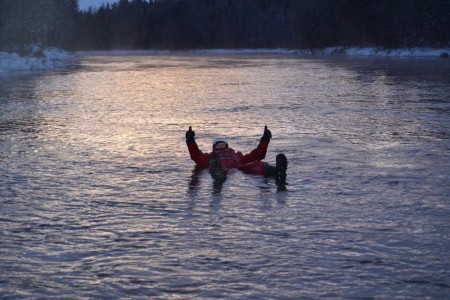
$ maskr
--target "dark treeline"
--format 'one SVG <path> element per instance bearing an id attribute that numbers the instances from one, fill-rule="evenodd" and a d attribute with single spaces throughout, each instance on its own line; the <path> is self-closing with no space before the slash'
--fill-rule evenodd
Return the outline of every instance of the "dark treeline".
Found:
<path id="1" fill-rule="evenodd" d="M 450 0 L 248 0 L 160 0 L 148 1 L 138 0 L 121 0 L 117 4 L 102 7 L 97 11 L 81 12 L 78 47 L 84 49 L 144 49 L 167 48 L 174 49 L 197 48 L 318 48 L 330 46 L 378 46 L 387 48 L 420 46 L 443 47 L 450 45 Z"/>
<path id="2" fill-rule="evenodd" d="M 76 31 L 79 14 L 78 0 L 0 0 L 0 50 L 15 51 L 23 54 L 27 52 L 26 47 L 32 44 L 43 47 L 52 46 L 68 49 L 74 49 L 76 45 L 74 43 L 73 35 Z"/>
<path id="3" fill-rule="evenodd" d="M 390 48 L 411 47 L 450 47 L 450 0 L 180 0 L 121 0 L 112 5 L 101 6 L 98 10 L 78 11 L 78 0 L 0 0 L 0 45 L 21 45 L 25 42 L 36 43 L 46 46 L 57 46 L 71 50 L 114 49 L 179 49 L 212 48 L 287 48 L 312 49 L 333 46 L 366 46 Z"/>

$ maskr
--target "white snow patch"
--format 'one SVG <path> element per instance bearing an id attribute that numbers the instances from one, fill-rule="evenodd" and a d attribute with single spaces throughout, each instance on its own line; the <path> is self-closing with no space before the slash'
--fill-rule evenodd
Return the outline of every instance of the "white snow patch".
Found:
<path id="1" fill-rule="evenodd" d="M 281 49 L 223 49 L 201 50 L 192 50 L 193 53 L 214 54 L 283 54 L 306 55 L 316 55 L 331 56 L 335 55 L 348 56 L 367 56 L 390 57 L 439 57 L 445 53 L 450 54 L 450 49 L 418 48 L 392 49 L 371 48 L 343 47 L 329 47 L 329 48 L 309 50 Z"/>
<path id="2" fill-rule="evenodd" d="M 445 53 L 450 54 L 450 49 L 418 48 L 389 49 L 377 48 L 370 48 L 342 47 L 331 47 L 311 52 L 311 53 L 321 55 L 332 55 L 355 56 L 366 56 L 389 57 L 439 57 Z"/>
<path id="3" fill-rule="evenodd" d="M 59 68 L 64 68 L 73 62 L 70 61 L 73 55 L 67 52 L 60 49 L 54 48 L 47 48 L 42 51 L 41 57 L 30 56 L 22 57 L 15 53 L 4 52 L 0 52 L 0 73 L 15 71 L 44 70 L 49 70 Z M 37 49 L 33 49 L 32 53 L 37 53 Z"/>

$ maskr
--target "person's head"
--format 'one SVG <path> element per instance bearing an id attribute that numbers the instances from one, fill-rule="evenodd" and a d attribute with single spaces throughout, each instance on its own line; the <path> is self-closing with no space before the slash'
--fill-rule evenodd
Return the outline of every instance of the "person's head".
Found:
<path id="1" fill-rule="evenodd" d="M 220 138 L 215 138 L 213 142 L 213 150 L 222 150 L 228 148 L 228 142 L 226 138 L 218 137 Z"/>

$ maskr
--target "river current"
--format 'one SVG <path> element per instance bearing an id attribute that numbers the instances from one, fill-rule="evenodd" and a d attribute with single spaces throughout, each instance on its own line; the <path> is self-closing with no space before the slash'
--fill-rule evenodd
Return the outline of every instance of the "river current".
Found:
<path id="1" fill-rule="evenodd" d="M 278 55 L 165 53 L 157 55 L 80 55 L 75 69 L 40 73 L 13 73 L 0 76 L 0 299 L 103 299 L 133 298 L 146 299 L 356 299 L 449 299 L 450 285 L 450 61 L 436 59 L 313 57 Z M 214 184 L 208 172 L 194 168 L 185 144 L 185 132 L 191 125 L 201 150 L 210 151 L 214 137 L 227 136 L 231 148 L 247 153 L 257 146 L 266 124 L 273 134 L 265 161 L 274 164 L 276 153 L 285 153 L 289 161 L 287 189 L 277 189 L 274 179 L 233 171 L 222 185 Z"/>

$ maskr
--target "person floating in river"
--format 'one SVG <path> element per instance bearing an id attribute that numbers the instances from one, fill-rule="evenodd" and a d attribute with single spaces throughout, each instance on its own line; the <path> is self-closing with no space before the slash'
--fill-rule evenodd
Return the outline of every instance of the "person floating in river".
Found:
<path id="1" fill-rule="evenodd" d="M 224 181 L 229 170 L 235 168 L 240 170 L 245 173 L 271 176 L 275 177 L 277 185 L 282 186 L 286 185 L 286 172 L 288 164 L 285 154 L 278 154 L 276 157 L 276 165 L 274 166 L 262 161 L 265 157 L 270 140 L 272 135 L 265 125 L 263 134 L 257 147 L 249 153 L 245 155 L 229 147 L 227 139 L 222 137 L 214 139 L 211 153 L 205 153 L 200 150 L 195 140 L 195 133 L 190 126 L 185 136 L 187 145 L 191 158 L 198 166 L 206 168 L 208 167 L 212 177 L 216 180 Z"/>

